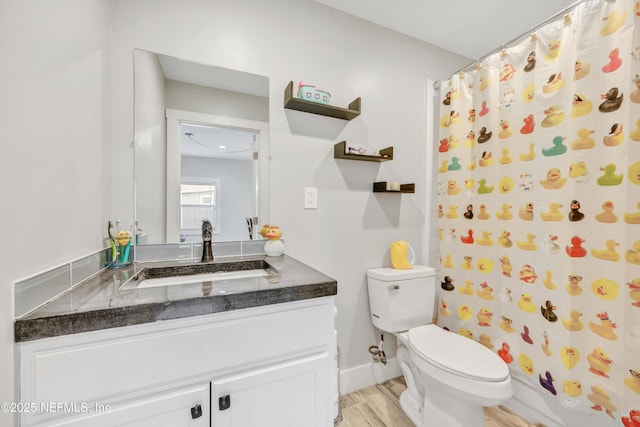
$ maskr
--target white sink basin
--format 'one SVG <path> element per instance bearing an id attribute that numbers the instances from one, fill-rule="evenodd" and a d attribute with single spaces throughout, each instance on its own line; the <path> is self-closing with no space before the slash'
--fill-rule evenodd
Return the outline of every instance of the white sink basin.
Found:
<path id="1" fill-rule="evenodd" d="M 249 269 L 251 270 L 227 271 L 219 271 L 211 273 L 196 274 L 181 276 L 176 276 L 153 278 L 144 279 L 135 286 L 138 289 L 164 286 L 181 285 L 193 283 L 222 281 L 229 280 L 269 276 L 269 273 L 264 269 Z"/>
<path id="2" fill-rule="evenodd" d="M 238 261 L 226 261 L 211 263 L 177 263 L 173 265 L 147 265 L 123 285 L 121 289 L 142 289 L 199 283 L 218 282 L 225 282 L 231 285 L 236 281 L 238 285 L 242 283 L 242 279 L 246 280 L 264 278 L 269 284 L 280 280 L 280 273 L 270 264 L 263 259 L 249 259 Z"/>

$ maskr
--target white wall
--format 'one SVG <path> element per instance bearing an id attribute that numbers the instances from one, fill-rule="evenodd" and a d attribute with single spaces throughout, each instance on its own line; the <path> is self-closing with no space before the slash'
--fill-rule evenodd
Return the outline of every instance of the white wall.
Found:
<path id="1" fill-rule="evenodd" d="M 418 250 L 418 259 L 423 259 L 422 241 L 425 237 L 425 181 L 428 151 L 425 146 L 426 78 L 440 79 L 467 63 L 468 59 L 356 19 L 324 6 L 305 0 L 242 1 L 208 0 L 171 1 L 167 0 L 116 0 L 114 14 L 114 143 L 125 144 L 131 137 L 131 61 L 133 48 L 140 48 L 199 62 L 268 76 L 270 81 L 271 199 L 270 222 L 283 228 L 287 253 L 335 278 L 339 282 L 337 319 L 342 370 L 370 362 L 367 348 L 378 340 L 369 319 L 365 274 L 367 268 L 388 265 L 387 249 L 391 240 L 406 239 Z M 283 109 L 283 90 L 290 80 L 310 83 L 332 92 L 332 104 L 345 107 L 356 97 L 362 97 L 362 115 L 350 123 Z M 395 160 L 383 164 L 333 160 L 333 144 L 346 139 L 350 144 L 377 149 L 393 145 Z M 378 180 L 416 182 L 418 191 L 412 195 L 372 194 L 372 183 Z M 306 185 L 319 189 L 319 209 L 303 210 L 303 189 Z"/>
<path id="2" fill-rule="evenodd" d="M 166 81 L 159 61 L 156 55 L 146 51 L 136 50 L 135 55 L 135 75 L 145 77 L 135 79 L 134 109 L 135 113 L 135 134 L 134 139 L 136 143 L 135 174 L 136 214 L 139 228 L 147 235 L 148 243 L 166 243 L 166 237 L 166 139 L 167 135 L 165 114 L 166 104 Z M 114 196 L 123 203 L 122 212 L 127 213 L 127 201 L 133 202 L 134 195 L 126 190 Z M 121 147 L 124 154 L 128 148 L 122 144 L 114 144 Z M 123 183 L 119 188 L 129 188 L 130 184 Z"/>
<path id="3" fill-rule="evenodd" d="M 205 87 L 167 79 L 166 84 L 167 108 L 204 113 L 221 116 L 257 121 L 269 122 L 268 104 L 268 99 L 262 97 L 250 95 L 215 88 Z"/>
<path id="4" fill-rule="evenodd" d="M 0 149 L 0 242 L 0 397 L 0 402 L 16 401 L 14 394 L 14 374 L 12 292 L 13 281 L 90 253 L 104 247 L 103 239 L 109 207 L 110 163 L 110 23 L 111 3 L 106 0 L 5 0 L 0 3 L 0 51 L 3 57 L 0 72 L 0 127 L 2 134 Z M 13 415 L 0 411 L 0 426 L 13 425 Z"/>

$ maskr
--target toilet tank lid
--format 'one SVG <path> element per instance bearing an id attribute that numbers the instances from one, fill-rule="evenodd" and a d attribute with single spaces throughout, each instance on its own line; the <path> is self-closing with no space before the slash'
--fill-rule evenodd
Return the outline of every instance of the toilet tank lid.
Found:
<path id="1" fill-rule="evenodd" d="M 367 270 L 367 277 L 383 281 L 392 281 L 413 279 L 430 277 L 436 275 L 435 269 L 431 267 L 418 265 L 414 265 L 412 269 L 375 268 Z"/>

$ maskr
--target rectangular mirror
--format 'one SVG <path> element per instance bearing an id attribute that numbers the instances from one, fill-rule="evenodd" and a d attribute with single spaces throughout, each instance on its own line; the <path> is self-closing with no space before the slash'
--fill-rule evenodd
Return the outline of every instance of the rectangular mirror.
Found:
<path id="1" fill-rule="evenodd" d="M 134 64 L 135 215 L 138 229 L 137 244 L 153 244 L 187 242 L 199 242 L 201 238 L 200 225 L 203 219 L 209 219 L 214 226 L 214 241 L 248 240 L 257 237 L 258 223 L 268 223 L 269 135 L 268 121 L 269 111 L 269 82 L 267 77 L 184 60 L 139 49 L 134 49 Z M 255 224 L 251 233 L 249 224 L 252 220 Z"/>

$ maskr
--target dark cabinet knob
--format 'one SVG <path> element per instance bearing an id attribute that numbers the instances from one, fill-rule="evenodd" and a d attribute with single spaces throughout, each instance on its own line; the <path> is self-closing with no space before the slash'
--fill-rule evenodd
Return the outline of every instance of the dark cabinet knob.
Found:
<path id="1" fill-rule="evenodd" d="M 202 408 L 200 404 L 196 404 L 195 406 L 191 408 L 191 413 L 192 419 L 196 419 L 202 416 L 203 415 Z"/>
<path id="2" fill-rule="evenodd" d="M 219 410 L 222 411 L 228 409 L 230 406 L 230 395 L 226 395 L 219 398 Z"/>

